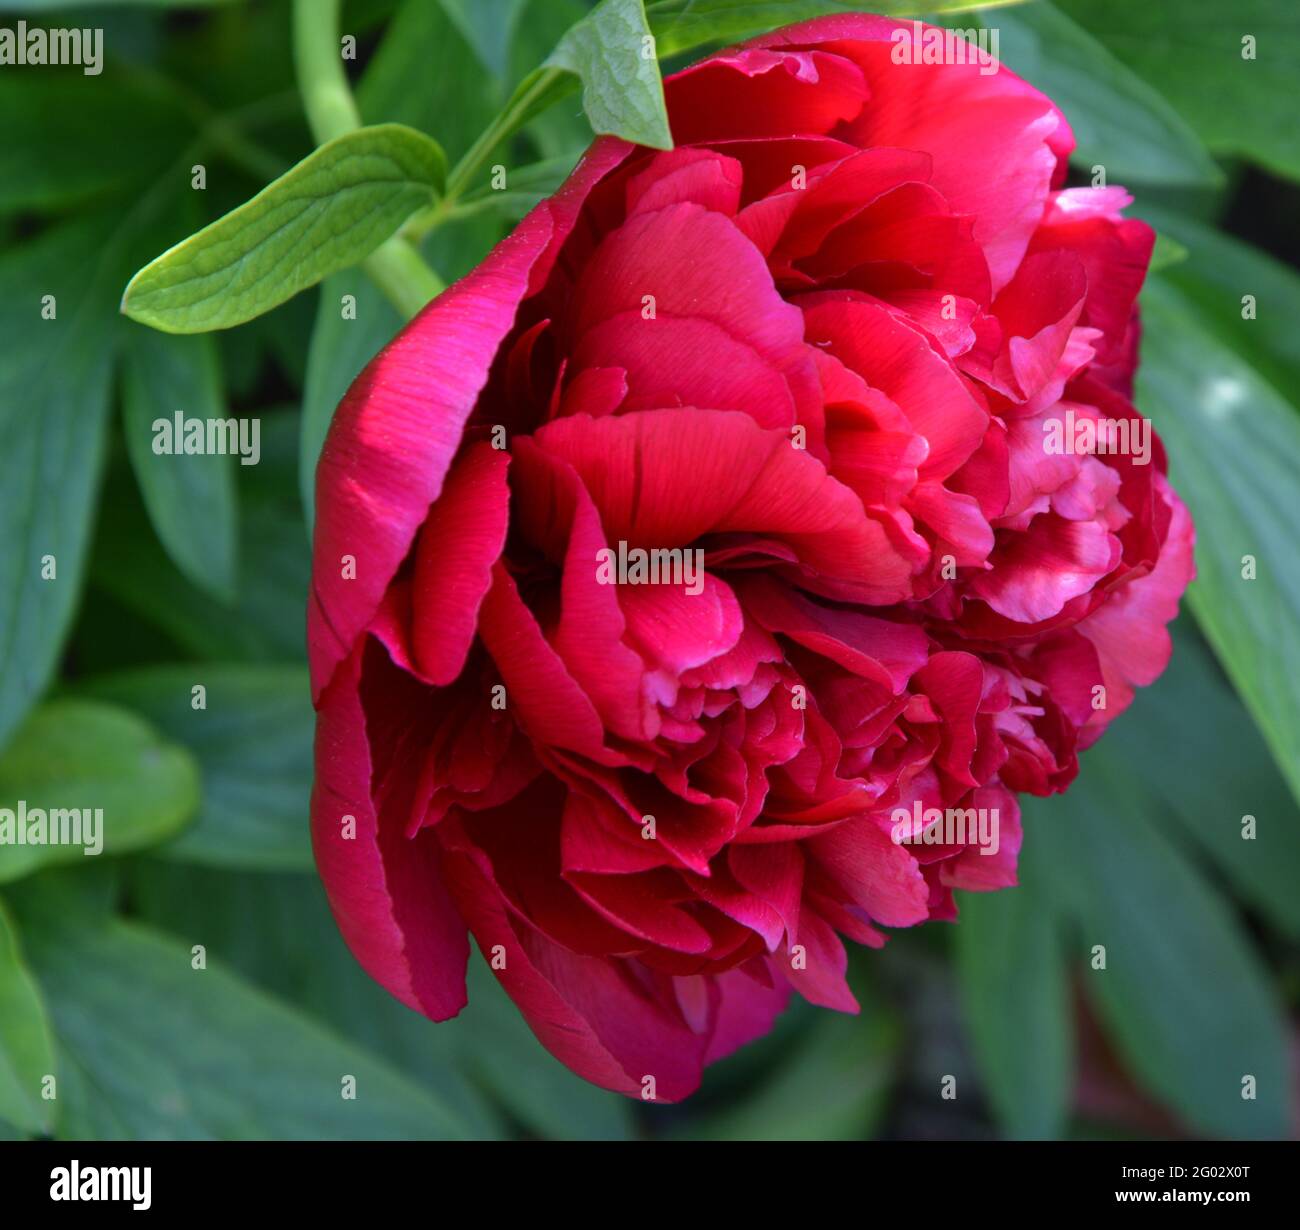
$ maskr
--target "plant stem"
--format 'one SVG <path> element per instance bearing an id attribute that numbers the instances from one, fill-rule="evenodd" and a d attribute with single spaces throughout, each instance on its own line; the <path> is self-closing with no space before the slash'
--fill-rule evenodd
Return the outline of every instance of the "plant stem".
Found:
<path id="1" fill-rule="evenodd" d="M 323 144 L 361 127 L 361 118 L 344 70 L 339 35 L 340 0 L 293 0 L 293 44 L 295 64 L 306 118 L 316 142 Z M 416 248 L 400 236 L 392 236 L 363 261 L 365 271 L 404 317 L 410 318 L 446 287 Z"/>

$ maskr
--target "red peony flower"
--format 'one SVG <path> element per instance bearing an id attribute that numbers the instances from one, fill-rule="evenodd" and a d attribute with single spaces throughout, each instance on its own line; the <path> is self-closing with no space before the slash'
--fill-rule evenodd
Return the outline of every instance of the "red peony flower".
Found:
<path id="1" fill-rule="evenodd" d="M 1167 624 L 1192 573 L 1190 519 L 1166 480 L 1163 451 L 1129 401 L 1136 350 L 1135 302 L 1154 242 L 1148 226 L 1122 217 L 1123 190 L 1062 188 L 1073 136 L 1053 103 L 1009 72 L 978 63 L 907 63 L 913 25 L 847 15 L 796 25 L 694 65 L 665 84 L 677 149 L 664 153 L 600 139 L 556 196 L 540 204 L 479 268 L 432 303 L 365 370 L 339 406 L 319 467 L 310 651 L 319 716 L 313 828 L 317 860 L 341 931 L 368 972 L 413 1009 L 443 1020 L 463 1007 L 469 932 L 545 1046 L 580 1075 L 611 1089 L 675 1100 L 696 1088 L 703 1066 L 767 1030 L 793 989 L 816 1004 L 853 1012 L 843 938 L 879 947 L 883 928 L 954 917 L 953 890 L 1013 886 L 1021 837 L 1016 794 L 1065 790 L 1085 749 L 1168 660 Z"/>

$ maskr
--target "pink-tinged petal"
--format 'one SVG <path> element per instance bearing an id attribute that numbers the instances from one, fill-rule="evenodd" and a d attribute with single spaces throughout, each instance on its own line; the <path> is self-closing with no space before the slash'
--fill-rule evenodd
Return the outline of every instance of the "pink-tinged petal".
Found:
<path id="1" fill-rule="evenodd" d="M 620 142 L 597 142 L 553 199 L 540 203 L 479 267 L 428 305 L 360 374 L 337 409 L 316 470 L 317 515 L 308 619 L 308 649 L 316 698 L 367 626 L 442 486 L 498 349 L 513 324 L 521 300 L 539 286 L 576 219 L 579 206 L 596 183 L 626 157 L 629 147 Z M 355 570 L 345 567 L 344 555 L 355 558 Z"/>
<path id="2" fill-rule="evenodd" d="M 906 498 L 905 507 L 915 520 L 930 530 L 936 545 L 936 553 L 950 553 L 958 567 L 979 566 L 985 561 L 994 544 L 993 530 L 984 516 L 976 499 L 972 496 L 951 491 L 938 482 L 929 481 L 919 484 Z"/>
<path id="3" fill-rule="evenodd" d="M 693 594 L 685 584 L 632 585 L 619 587 L 618 598 L 627 622 L 627 639 L 649 663 L 655 664 L 673 679 L 729 653 L 739 641 L 744 625 L 742 609 L 728 584 L 706 572 L 699 577 L 700 591 Z"/>
<path id="4" fill-rule="evenodd" d="M 926 663 L 928 638 L 923 629 L 914 624 L 899 623 L 850 610 L 826 607 L 766 577 L 755 576 L 738 585 L 747 613 L 770 632 L 781 634 L 896 694 L 902 692 L 913 673 Z"/>
<path id="5" fill-rule="evenodd" d="M 955 470 L 978 448 L 989 422 L 988 412 L 978 404 L 946 357 L 932 346 L 925 335 L 879 303 L 849 292 L 828 292 L 802 297 L 808 341 L 821 345 L 874 388 L 879 389 L 906 414 L 914 429 L 929 442 L 929 455 L 918 471 L 923 478 L 944 478 Z"/>
<path id="6" fill-rule="evenodd" d="M 855 818 L 807 842 L 809 855 L 838 890 L 841 896 L 866 912 L 872 920 L 886 926 L 906 927 L 925 920 L 928 916 L 929 891 L 916 860 L 906 847 L 894 842 L 879 821 L 866 816 Z"/>
<path id="7" fill-rule="evenodd" d="M 911 564 L 893 550 L 882 526 L 868 518 L 857 496 L 827 475 L 824 467 L 783 433 L 761 430 L 749 415 L 687 408 L 636 413 L 595 420 L 572 418 L 550 422 L 535 434 L 539 446 L 573 464 L 594 500 L 609 541 L 656 547 L 686 546 L 704 535 L 736 532 L 776 538 L 793 548 L 806 570 L 858 584 L 870 602 L 896 602 L 910 591 Z"/>
<path id="8" fill-rule="evenodd" d="M 1078 630 L 1096 646 L 1107 691 L 1107 710 L 1090 714 L 1090 725 L 1100 728 L 1129 706 L 1135 687 L 1151 685 L 1166 666 L 1173 647 L 1166 626 L 1176 615 L 1182 594 L 1195 575 L 1194 549 L 1195 530 L 1185 506 L 1161 475 L 1156 482 L 1162 499 L 1172 507 L 1172 519 L 1155 570 L 1112 591 L 1104 603 L 1078 625 Z M 1085 737 L 1085 747 L 1100 730 Z"/>
<path id="9" fill-rule="evenodd" d="M 716 988 L 720 997 L 711 1039 L 705 1057 L 705 1063 L 710 1064 L 729 1055 L 743 1045 L 767 1034 L 788 1002 L 790 989 L 783 977 L 771 974 L 766 982 L 750 972 L 750 962 L 715 976 L 710 980 Z"/>
<path id="10" fill-rule="evenodd" d="M 998 782 L 974 791 L 965 806 L 984 811 L 991 822 L 996 815 L 996 850 L 989 842 L 989 854 L 978 846 L 970 846 L 954 857 L 937 863 L 941 883 L 949 887 L 973 891 L 992 891 L 1014 887 L 1018 883 L 1017 868 L 1022 839 L 1019 806 L 1015 795 Z"/>
<path id="11" fill-rule="evenodd" d="M 969 592 L 985 601 L 996 613 L 1020 623 L 1035 624 L 1058 614 L 1069 600 L 1087 593 L 1120 562 L 1120 542 L 1104 525 L 1094 522 L 1070 522 L 1049 513 L 1036 518 L 1025 532 L 1008 534 L 993 552 L 991 570 L 973 576 Z"/>
<path id="12" fill-rule="evenodd" d="M 761 137 L 778 138 L 828 134 L 839 124 L 858 115 L 868 94 L 861 70 L 852 62 L 836 55 L 815 51 L 736 50 L 715 55 L 665 80 L 665 93 L 674 141 L 679 145 Z"/>
<path id="13" fill-rule="evenodd" d="M 896 42 L 878 41 L 845 48 L 863 68 L 872 90 L 872 100 L 851 128 L 851 138 L 862 144 L 925 149 L 934 159 L 931 183 L 943 193 L 954 211 L 975 218 L 975 237 L 984 248 L 995 291 L 1010 280 L 1041 217 L 1057 168 L 1074 144 L 1065 119 L 1050 100 L 1002 66 L 990 74 L 977 64 L 900 64 L 895 61 Z M 997 150 L 995 159 L 972 155 L 978 150 Z"/>
<path id="14" fill-rule="evenodd" d="M 628 390 L 626 370 L 616 367 L 595 367 L 579 370 L 563 388 L 558 411 L 559 416 L 582 414 L 597 417 L 613 413 L 624 403 Z"/>
<path id="15" fill-rule="evenodd" d="M 696 204 L 682 203 L 635 215 L 603 241 L 585 268 L 573 296 L 571 361 L 576 367 L 619 366 L 627 372 L 629 410 L 682 404 L 747 411 L 763 426 L 789 428 L 798 420 L 801 396 L 815 400 L 815 375 L 803 339 L 803 316 L 777 293 L 763 258 L 729 218 Z"/>
<path id="16" fill-rule="evenodd" d="M 1079 323 L 1102 330 L 1104 340 L 1098 347 L 1098 362 L 1109 364 L 1120 358 L 1137 297 L 1146 276 L 1156 234 L 1144 221 L 1120 218 L 1118 210 L 1132 199 L 1120 188 L 1079 188 L 1057 192 L 1029 247 L 1028 255 L 1057 250 L 1070 251 L 1081 261 L 1087 276 L 1087 297 Z"/>
<path id="17" fill-rule="evenodd" d="M 833 928 L 812 911 L 806 911 L 801 917 L 797 941 L 788 959 L 788 966 L 782 971 L 795 989 L 809 1003 L 843 1012 L 856 1014 L 860 1007 L 846 981 L 847 952 Z"/>
<path id="18" fill-rule="evenodd" d="M 509 908 L 495 887 L 481 853 L 464 846 L 446 855 L 447 881 L 485 955 L 500 947 L 506 957 L 504 963 L 494 963 L 494 972 L 543 1045 L 567 1067 L 601 1087 L 640 1097 L 646 1077 L 654 1077 L 656 1099 L 672 1102 L 688 1095 L 698 1086 L 708 1039 L 688 1027 L 668 987 L 633 960 L 578 955 L 549 939 L 522 916 Z"/>
<path id="19" fill-rule="evenodd" d="M 382 707 L 385 732 L 396 721 L 429 719 L 428 691 L 399 675 L 373 646 L 367 655 L 365 642 L 350 654 L 321 698 L 316 733 L 316 779 L 312 800 L 312 837 L 315 859 L 335 918 L 350 949 L 370 975 L 406 1005 L 438 1021 L 456 1015 L 466 1002 L 464 975 L 468 952 L 465 924 L 445 888 L 436 840 L 429 830 L 410 840 L 405 836 L 406 806 L 415 783 L 411 768 L 403 763 L 390 768 L 385 801 L 378 806 L 372 797 L 372 766 L 367 715 L 361 700 L 362 670 L 378 675 L 378 694 L 371 703 Z"/>
<path id="20" fill-rule="evenodd" d="M 686 147 L 679 147 L 671 151 L 655 154 L 638 174 L 630 179 L 627 189 L 627 215 L 659 210 L 674 204 L 691 203 L 733 217 L 738 211 L 743 175 L 741 164 L 735 159 L 711 150 Z"/>
<path id="21" fill-rule="evenodd" d="M 990 370 L 983 369 L 972 356 L 963 363 L 963 368 L 1016 402 L 1028 402 L 1055 378 L 1082 312 L 1088 283 L 1084 267 L 1077 257 L 1066 251 L 1039 252 L 1026 258 L 1014 277 L 994 301 L 992 311 L 1001 328 L 1003 342 Z M 1090 346 L 1062 376 L 1061 383 L 1092 356 Z M 1058 386 L 1046 400 L 1051 401 L 1061 393 Z"/>
<path id="22" fill-rule="evenodd" d="M 645 665 L 639 655 L 624 642 L 625 622 L 616 585 L 600 582 L 601 553 L 608 549 L 597 511 L 574 469 L 559 458 L 538 448 L 532 439 L 525 437 L 516 442 L 515 505 L 521 534 L 561 568 L 559 619 L 547 631 L 548 640 L 571 676 L 589 698 L 609 730 L 632 740 L 652 739 L 659 733 L 653 703 L 644 685 Z"/>
<path id="23" fill-rule="evenodd" d="M 515 583 L 499 561 L 493 568 L 493 584 L 480 609 L 480 634 L 504 681 L 509 707 L 529 735 L 540 745 L 566 748 L 606 762 L 610 759 L 603 747 L 604 730 L 590 698 L 583 692 L 558 655 L 547 642 L 531 612 L 520 598 Z"/>
<path id="24" fill-rule="evenodd" d="M 437 686 L 453 682 L 464 666 L 476 632 L 478 609 L 491 584 L 491 571 L 503 548 L 509 515 L 509 495 L 506 478 L 510 455 L 483 442 L 471 446 L 453 467 L 440 498 L 431 509 L 417 544 L 411 600 L 413 605 L 412 636 L 416 659 L 424 676 Z"/>

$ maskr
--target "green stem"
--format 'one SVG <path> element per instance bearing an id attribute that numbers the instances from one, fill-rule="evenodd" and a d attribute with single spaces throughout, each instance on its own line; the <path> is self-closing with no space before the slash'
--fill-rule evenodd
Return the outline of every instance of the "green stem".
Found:
<path id="1" fill-rule="evenodd" d="M 497 146 L 528 118 L 533 105 L 551 89 L 556 79 L 562 76 L 562 70 L 544 67 L 534 74 L 508 103 L 507 107 L 477 139 L 449 174 L 442 203 L 449 207 L 466 189 L 480 172 Z"/>
<path id="2" fill-rule="evenodd" d="M 293 0 L 293 43 L 295 64 L 304 108 L 310 129 L 320 145 L 361 127 L 361 118 L 344 70 L 339 37 L 340 0 Z M 445 288 L 444 283 L 423 259 L 418 250 L 400 236 L 391 237 L 362 262 L 366 272 L 400 312 L 409 319 Z"/>
<path id="3" fill-rule="evenodd" d="M 427 264 L 414 246 L 397 236 L 385 242 L 364 261 L 363 267 L 368 275 L 396 308 L 409 320 L 445 289 L 445 285 L 432 268 Z"/>
<path id="4" fill-rule="evenodd" d="M 295 64 L 308 123 L 317 143 L 323 144 L 360 127 L 361 120 L 344 70 L 338 33 L 341 0 L 293 0 L 293 47 Z"/>

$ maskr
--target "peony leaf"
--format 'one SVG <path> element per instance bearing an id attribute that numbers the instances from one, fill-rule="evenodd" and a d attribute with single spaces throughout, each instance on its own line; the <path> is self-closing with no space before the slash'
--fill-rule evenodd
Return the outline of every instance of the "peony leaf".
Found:
<path id="1" fill-rule="evenodd" d="M 387 124 L 358 129 L 325 144 L 241 206 L 159 256 L 130 280 L 120 306 L 125 315 L 168 333 L 189 333 L 228 328 L 264 313 L 333 272 L 361 261 L 397 230 L 410 215 L 432 203 L 443 185 L 447 163 L 441 147 L 432 139 L 404 125 Z"/>
<path id="2" fill-rule="evenodd" d="M 53 1039 L 41 995 L 19 951 L 17 929 L 4 906 L 0 902 L 0 1120 L 33 1135 L 47 1135 L 53 1130 L 58 1103 L 42 1097 L 42 1084 L 45 1077 L 56 1073 Z"/>
<path id="3" fill-rule="evenodd" d="M 655 44 L 647 21 L 642 0 L 603 0 L 591 13 L 568 30 L 543 66 L 575 74 L 581 81 L 583 106 L 595 133 L 612 134 L 636 143 L 666 150 L 672 146 Z"/>
<path id="4" fill-rule="evenodd" d="M 239 489 L 241 582 L 236 605 L 219 604 L 185 579 L 154 541 L 144 511 L 126 475 L 117 469 L 111 476 L 101 513 L 92 571 L 92 582 L 130 610 L 137 619 L 162 631 L 189 654 L 207 660 L 299 661 L 305 656 L 302 616 L 308 590 L 310 560 L 303 548 L 304 531 L 295 479 L 298 441 L 298 416 L 277 410 L 261 415 L 261 460 L 257 466 L 236 466 Z"/>
<path id="5" fill-rule="evenodd" d="M 61 1135 L 68 1139 L 463 1139 L 473 1134 L 470 1124 L 431 1092 L 412 1085 L 385 1063 L 228 971 L 216 950 L 205 953 L 206 967 L 195 969 L 192 945 L 206 943 L 204 934 L 187 935 L 181 943 L 144 926 L 113 919 L 95 927 L 36 927 L 28 945 L 32 967 L 48 1001 L 60 1059 Z M 344 1098 L 346 1078 L 355 1080 L 355 1098 Z"/>
<path id="6" fill-rule="evenodd" d="M 13 813 L 14 837 L 0 845 L 0 882 L 16 879 L 48 863 L 84 862 L 98 854 L 119 854 L 149 846 L 178 831 L 198 804 L 199 783 L 196 765 L 188 752 L 161 739 L 143 720 L 121 709 L 98 702 L 64 699 L 43 704 L 25 723 L 0 758 L 0 806 Z M 54 831 L 50 809 L 76 809 L 81 813 L 95 812 L 99 821 L 79 818 L 81 844 L 49 842 Z M 31 842 L 38 821 L 30 816 L 34 809 L 45 813 L 46 831 L 41 842 L 16 844 L 20 828 Z"/>
<path id="7" fill-rule="evenodd" d="M 1137 201 L 1134 210 L 1156 227 L 1159 232 L 1186 247 L 1187 260 L 1166 274 L 1165 280 L 1179 289 L 1221 341 L 1234 348 L 1295 404 L 1300 403 L 1300 333 L 1294 326 L 1300 307 L 1300 273 L 1258 248 L 1183 215 Z M 1243 312 L 1254 316 L 1246 321 Z"/>
<path id="8" fill-rule="evenodd" d="M 313 866 L 306 820 L 313 773 L 312 756 L 313 717 L 305 668 L 289 665 L 222 665 L 154 666 L 92 679 L 80 687 L 76 695 L 133 709 L 192 752 L 202 773 L 203 795 L 193 822 L 178 837 L 153 852 L 160 858 L 233 868 L 309 870 Z M 205 709 L 192 708 L 192 688 L 203 685 Z"/>
<path id="9" fill-rule="evenodd" d="M 1084 755 L 1080 777 L 1066 794 L 1053 800 L 1026 798 L 1026 844 L 1034 843 L 1051 893 L 1073 920 L 1081 951 L 1073 967 L 1130 1071 L 1195 1130 L 1214 1138 L 1278 1138 L 1287 1134 L 1289 1086 L 1285 1022 L 1265 970 L 1242 925 L 1179 847 L 1167 837 L 1140 781 L 1113 760 L 1104 741 Z M 1246 1098 L 1245 1077 L 1254 1077 L 1254 1099 Z M 1098 946 L 1104 950 L 1105 968 L 1098 968 Z"/>
<path id="10" fill-rule="evenodd" d="M 1079 25 L 1044 1 L 1009 11 L 997 11 L 984 18 L 984 25 L 999 33 L 998 57 L 1013 71 L 1050 96 L 1069 120 L 1078 144 L 1071 161 L 1086 167 L 1103 166 L 1109 181 L 1191 185 L 1218 185 L 1224 176 L 1191 127 L 1163 97 Z"/>
<path id="11" fill-rule="evenodd" d="M 495 76 L 502 77 L 507 70 L 510 46 L 515 29 L 528 0 L 441 0 L 441 7 L 473 50 L 483 66 Z M 417 4 L 415 8 L 429 7 Z"/>
<path id="12" fill-rule="evenodd" d="M 100 261 L 117 219 L 101 216 L 54 227 L 0 259 L 0 336 L 6 339 L 0 361 L 0 590 L 0 747 L 44 689 L 54 670 L 80 594 L 94 507 L 104 461 L 115 334 L 111 307 L 113 288 Z"/>
<path id="13" fill-rule="evenodd" d="M 222 958 L 253 983 L 290 996 L 296 1004 L 360 1046 L 383 1056 L 410 1078 L 430 1088 L 474 1125 L 476 1135 L 497 1135 L 499 1117 L 480 1088 L 534 1134 L 547 1139 L 625 1139 L 633 1134 L 631 1106 L 627 1098 L 598 1089 L 572 1074 L 540 1045 L 483 961 L 472 956 L 469 966 L 469 1004 L 456 1019 L 433 1025 L 407 1009 L 368 977 L 349 952 L 330 913 L 319 879 L 304 876 L 237 873 L 141 861 L 132 869 L 132 896 L 145 920 L 178 934 L 202 929 Z M 284 983 L 285 969 L 301 971 L 291 986 Z"/>
<path id="14" fill-rule="evenodd" d="M 127 451 L 151 521 L 169 556 L 192 582 L 228 603 L 233 601 L 236 583 L 237 515 L 234 456 L 227 454 L 180 454 L 154 453 L 155 425 L 161 419 L 171 428 L 175 411 L 182 410 L 187 419 L 225 420 L 228 412 L 221 389 L 215 340 L 209 337 L 165 337 L 152 330 L 130 326 L 124 359 L 123 418 Z"/>
<path id="15" fill-rule="evenodd" d="M 1018 1139 L 1059 1139 L 1064 1131 L 1071 1093 L 1073 1036 L 1060 921 L 1052 901 L 1034 873 L 1035 844 L 1031 838 L 1021 856 L 1020 886 L 991 893 L 962 893 L 959 898 L 960 920 L 953 933 L 959 982 L 971 1041 L 991 1106 L 1007 1137 Z"/>
<path id="16" fill-rule="evenodd" d="M 1300 472 L 1300 414 L 1235 351 L 1203 327 L 1182 294 L 1157 275 L 1143 292 L 1143 360 L 1138 373 L 1138 405 L 1152 418 L 1168 449 L 1172 479 L 1191 511 L 1197 528 L 1197 578 L 1187 596 L 1200 624 L 1265 737 L 1294 794 L 1300 800 L 1300 699 L 1295 682 L 1300 676 L 1300 578 L 1291 519 L 1296 472 Z"/>
<path id="17" fill-rule="evenodd" d="M 1300 941 L 1300 895 L 1295 892 L 1295 869 L 1300 866 L 1300 827 L 1294 823 L 1294 808 L 1288 790 L 1253 722 L 1224 679 L 1189 615 L 1174 624 L 1174 651 L 1169 666 L 1154 686 L 1140 690 L 1130 710 L 1118 719 L 1117 734 L 1106 741 L 1106 749 L 1164 802 L 1172 822 L 1216 863 L 1246 902 L 1264 913 L 1285 933 Z M 1254 816 L 1255 834 L 1247 838 L 1242 820 Z"/>
<path id="18" fill-rule="evenodd" d="M 1300 28 L 1293 4 L 1267 0 L 1181 0 L 1172 14 L 1168 5 L 1135 3 L 1131 0 L 1058 0 L 1058 5 L 1109 48 L 1112 53 L 1158 91 L 1179 111 L 1213 153 L 1243 154 L 1286 176 L 1300 177 L 1300 127 L 1295 123 L 1294 66 L 1300 56 Z"/>

